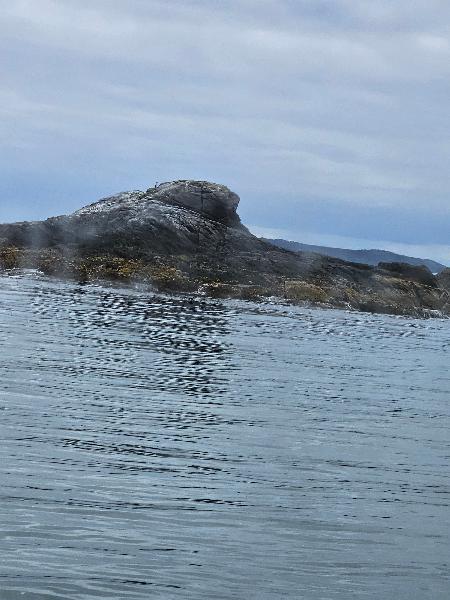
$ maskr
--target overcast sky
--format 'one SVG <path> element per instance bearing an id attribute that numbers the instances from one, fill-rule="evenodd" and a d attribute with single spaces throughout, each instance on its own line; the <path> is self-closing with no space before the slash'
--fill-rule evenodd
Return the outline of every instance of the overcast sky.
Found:
<path id="1" fill-rule="evenodd" d="M 228 185 L 241 196 L 240 216 L 255 232 L 308 242 L 351 247 L 382 247 L 450 262 L 450 1 L 441 0 L 0 0 L 0 221 L 42 218 L 71 211 L 104 195 L 130 189 L 146 189 L 158 181 L 190 178 L 211 180 Z"/>

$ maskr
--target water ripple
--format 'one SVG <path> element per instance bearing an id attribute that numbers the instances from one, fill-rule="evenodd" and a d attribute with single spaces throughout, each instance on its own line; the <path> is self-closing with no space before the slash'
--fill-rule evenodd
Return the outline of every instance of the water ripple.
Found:
<path id="1" fill-rule="evenodd" d="M 450 322 L 442 320 L 422 320 L 265 304 L 157 295 L 138 289 L 120 289 L 51 281 L 29 274 L 0 278 L 1 395 L 0 496 L 0 596 L 1 600 L 124 598 L 275 600 L 282 598 L 315 600 L 448 598 L 450 551 L 450 425 L 448 357 Z"/>

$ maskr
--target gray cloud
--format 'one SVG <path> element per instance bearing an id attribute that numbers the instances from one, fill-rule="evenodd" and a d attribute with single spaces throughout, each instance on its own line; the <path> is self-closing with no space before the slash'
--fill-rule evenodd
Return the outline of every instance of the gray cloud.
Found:
<path id="1" fill-rule="evenodd" d="M 17 0 L 4 6 L 0 28 L 1 69 L 0 90 L 0 116 L 2 183 L 0 198 L 0 220 L 65 212 L 110 191 L 151 185 L 156 180 L 196 176 L 225 182 L 242 195 L 244 216 L 256 226 L 266 227 L 282 217 L 302 234 L 332 235 L 333 221 L 319 215 L 333 215 L 337 234 L 390 242 L 447 246 L 450 217 L 449 125 L 450 57 L 450 4 L 441 1 L 297 0 L 184 1 L 128 0 Z M 401 222 L 392 227 L 393 217 Z"/>

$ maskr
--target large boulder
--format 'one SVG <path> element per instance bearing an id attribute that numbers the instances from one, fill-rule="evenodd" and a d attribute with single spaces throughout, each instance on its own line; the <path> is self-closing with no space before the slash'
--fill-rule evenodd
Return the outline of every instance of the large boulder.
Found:
<path id="1" fill-rule="evenodd" d="M 123 192 L 100 200 L 84 207 L 70 215 L 51 218 L 40 222 L 29 222 L 0 225 L 0 246 L 13 246 L 29 248 L 70 247 L 70 251 L 81 253 L 120 253 L 129 257 L 156 254 L 190 254 L 208 251 L 215 252 L 218 247 L 222 252 L 226 239 L 234 238 L 235 250 L 239 248 L 258 252 L 263 243 L 258 240 L 242 225 L 237 212 L 240 197 L 223 185 L 202 181 L 181 180 L 161 184 L 144 191 Z"/>
<path id="2" fill-rule="evenodd" d="M 157 206 L 172 206 L 182 208 L 199 214 L 212 220 L 228 226 L 235 226 L 240 224 L 240 220 L 237 214 L 237 209 L 240 200 L 238 195 L 233 192 L 226 186 L 205 181 L 185 180 L 179 180 L 172 182 L 162 183 L 144 192 L 140 191 L 124 192 L 111 197 L 105 198 L 95 203 L 78 210 L 74 215 L 95 217 L 103 213 L 110 213 L 120 210 L 123 214 L 138 211 L 141 217 L 157 209 Z"/>
<path id="3" fill-rule="evenodd" d="M 182 180 L 161 184 L 144 191 L 125 192 L 106 198 L 87 206 L 66 217 L 59 218 L 53 228 L 52 239 L 66 239 L 83 251 L 116 253 L 120 251 L 128 257 L 156 254 L 178 254 L 189 255 L 216 251 L 217 247 L 223 250 L 226 239 L 238 236 L 234 243 L 241 248 L 244 244 L 259 249 L 261 243 L 241 223 L 236 211 L 240 198 L 225 186 L 203 181 Z M 54 231 L 59 228 L 62 233 Z"/>
<path id="4" fill-rule="evenodd" d="M 180 180 L 161 184 L 155 188 L 150 188 L 146 193 L 151 199 L 179 206 L 182 206 L 203 214 L 214 220 L 219 221 L 227 225 L 235 225 L 239 223 L 239 218 L 237 215 L 237 209 L 240 200 L 238 195 L 230 190 L 226 186 L 204 181 Z"/>

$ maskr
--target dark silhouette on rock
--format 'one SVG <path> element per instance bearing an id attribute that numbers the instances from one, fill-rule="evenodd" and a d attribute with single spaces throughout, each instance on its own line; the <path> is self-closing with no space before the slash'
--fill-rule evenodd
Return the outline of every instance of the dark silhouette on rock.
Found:
<path id="1" fill-rule="evenodd" d="M 149 282 L 161 289 L 206 293 L 211 295 L 256 299 L 262 296 L 277 296 L 292 302 L 307 302 L 379 312 L 399 314 L 430 315 L 449 312 L 448 295 L 438 279 L 425 267 L 386 263 L 375 267 L 349 262 L 312 253 L 297 253 L 277 247 L 252 235 L 241 222 L 237 212 L 239 197 L 225 186 L 203 181 L 183 180 L 160 184 L 145 191 L 124 192 L 101 200 L 83 208 L 70 215 L 55 217 L 42 221 L 0 225 L 0 266 L 9 269 L 20 266 L 36 267 L 49 274 L 75 277 L 83 281 L 103 278 Z"/>

